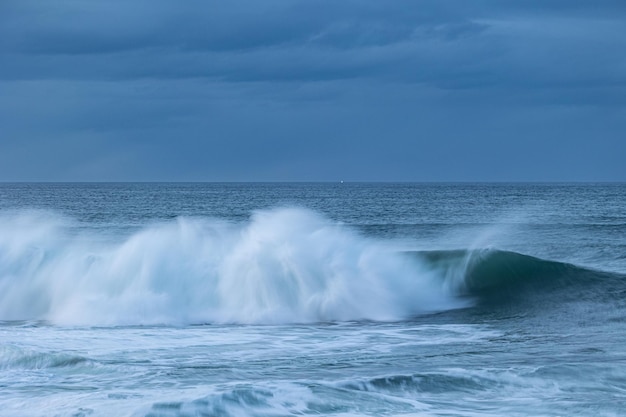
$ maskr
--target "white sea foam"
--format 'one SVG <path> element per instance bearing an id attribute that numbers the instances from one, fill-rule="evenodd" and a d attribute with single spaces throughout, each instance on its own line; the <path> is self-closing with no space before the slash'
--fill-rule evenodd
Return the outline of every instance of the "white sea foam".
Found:
<path id="1" fill-rule="evenodd" d="M 47 213 L 7 215 L 0 218 L 0 320 L 42 319 L 64 324 L 111 325 L 120 324 L 253 323 L 285 323 L 367 319 L 376 320 L 395 320 L 422 313 L 459 307 L 460 303 L 431 272 L 416 259 L 398 253 L 381 242 L 365 238 L 352 230 L 308 210 L 286 208 L 256 212 L 246 224 L 230 224 L 214 219 L 179 218 L 173 221 L 148 227 L 115 244 L 104 244 L 98 236 L 86 234 L 71 236 L 71 223 Z"/>

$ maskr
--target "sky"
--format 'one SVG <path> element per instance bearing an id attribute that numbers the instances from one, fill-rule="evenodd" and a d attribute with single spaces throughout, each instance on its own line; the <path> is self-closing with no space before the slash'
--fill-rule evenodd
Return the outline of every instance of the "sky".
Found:
<path id="1" fill-rule="evenodd" d="M 626 2 L 562 0 L 292 0 L 132 0 L 0 0 L 0 181 L 626 181 Z"/>

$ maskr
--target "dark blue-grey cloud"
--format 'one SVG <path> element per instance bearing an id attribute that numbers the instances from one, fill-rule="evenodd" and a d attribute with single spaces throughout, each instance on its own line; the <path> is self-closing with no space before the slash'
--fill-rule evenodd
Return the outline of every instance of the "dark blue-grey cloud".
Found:
<path id="1" fill-rule="evenodd" d="M 620 16 L 582 17 L 579 6 L 562 7 L 560 16 L 550 12 L 550 7 L 538 7 L 534 14 L 508 14 L 500 2 L 488 2 L 482 7 L 461 7 L 463 2 L 263 2 L 259 5 L 246 0 L 223 5 L 216 2 L 189 2 L 182 6 L 167 2 L 63 2 L 53 4 L 25 1 L 6 9 L 0 31 L 5 59 L 0 74 L 3 79 L 80 79 L 113 80 L 145 78 L 206 78 L 230 81 L 299 81 L 356 78 L 388 79 L 409 82 L 429 82 L 451 88 L 505 84 L 527 88 L 566 83 L 624 84 L 623 51 L 626 46 L 626 32 Z M 584 9 L 596 16 L 599 6 Z"/>
<path id="2" fill-rule="evenodd" d="M 0 3 L 0 180 L 332 180 L 338 178 L 364 180 L 626 180 L 626 170 L 617 156 L 626 154 L 622 133 L 626 128 L 626 11 L 623 1 L 576 2 L 559 0 L 522 2 L 504 1 L 280 1 L 148 1 L 8 0 Z"/>

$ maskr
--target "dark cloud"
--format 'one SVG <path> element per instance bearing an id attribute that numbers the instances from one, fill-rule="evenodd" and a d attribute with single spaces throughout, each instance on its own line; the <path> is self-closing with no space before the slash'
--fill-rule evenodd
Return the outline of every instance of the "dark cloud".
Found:
<path id="1" fill-rule="evenodd" d="M 624 1 L 450 1 L 276 1 L 235 0 L 228 2 L 144 0 L 60 1 L 8 0 L 0 3 L 0 179 L 119 180 L 331 180 L 338 178 L 368 180 L 626 180 L 626 171 L 614 155 L 626 154 L 622 133 L 626 128 L 626 33 Z"/>
<path id="2" fill-rule="evenodd" d="M 0 33 L 5 64 L 0 69 L 0 77 L 6 80 L 24 79 L 113 80 L 148 78 L 206 78 L 230 81 L 313 81 L 352 78 L 369 78 L 433 83 L 442 88 L 474 87 L 500 83 L 528 88 L 567 83 L 621 84 L 625 83 L 623 51 L 626 47 L 626 29 L 619 18 L 579 18 L 580 5 L 547 4 L 526 9 L 526 14 L 507 14 L 506 2 L 486 2 L 484 7 L 461 7 L 463 2 L 317 2 L 266 2 L 234 1 L 226 5 L 215 2 L 186 2 L 181 6 L 168 1 L 106 2 L 87 3 L 67 0 L 52 4 L 27 1 L 11 1 L 5 8 Z M 561 15 L 550 14 L 549 10 L 561 10 Z"/>

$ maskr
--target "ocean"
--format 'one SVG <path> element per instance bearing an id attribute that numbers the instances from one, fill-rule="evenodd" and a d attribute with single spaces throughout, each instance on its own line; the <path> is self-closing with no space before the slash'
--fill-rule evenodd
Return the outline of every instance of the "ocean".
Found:
<path id="1" fill-rule="evenodd" d="M 0 183 L 0 416 L 364 416 L 626 416 L 626 184 L 493 184 L 347 183 Z"/>

